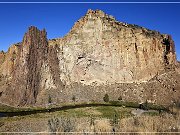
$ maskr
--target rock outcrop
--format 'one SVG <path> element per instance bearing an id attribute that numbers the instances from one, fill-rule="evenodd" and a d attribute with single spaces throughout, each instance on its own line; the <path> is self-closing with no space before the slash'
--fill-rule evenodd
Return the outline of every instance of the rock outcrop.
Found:
<path id="1" fill-rule="evenodd" d="M 10 48 L 7 54 L 7 58 L 1 67 L 3 76 L 8 76 L 8 82 L 7 80 L 8 85 L 6 89 L 5 94 L 7 95 L 4 100 L 12 100 L 12 103 L 24 105 L 25 104 L 33 104 L 36 102 L 36 98 L 38 94 L 38 92 L 43 88 L 40 86 L 41 82 L 41 77 L 42 79 L 41 73 L 43 72 L 42 65 L 47 61 L 48 51 L 48 41 L 46 37 L 46 31 L 44 30 L 40 31 L 35 27 L 30 27 L 28 31 L 25 35 L 22 42 L 18 45 L 15 45 Z"/>
<path id="2" fill-rule="evenodd" d="M 164 84 L 160 83 L 155 78 L 167 74 L 169 80 L 176 72 L 176 56 L 174 43 L 170 35 L 164 34 L 135 25 L 133 25 L 116 21 L 114 17 L 110 16 L 99 10 L 88 10 L 87 14 L 75 23 L 75 24 L 68 34 L 62 38 L 47 40 L 45 30 L 40 31 L 35 27 L 30 27 L 22 42 L 12 46 L 7 53 L 0 52 L 0 72 L 4 82 L 0 86 L 2 94 L 0 98 L 0 101 L 8 104 L 19 105 L 44 105 L 51 102 L 55 103 L 68 102 L 72 102 L 72 97 L 76 97 L 75 101 L 79 102 L 102 101 L 104 94 L 108 93 L 113 100 L 116 100 L 117 96 L 122 96 L 124 100 L 135 101 L 141 102 L 147 100 L 155 103 L 168 104 L 175 98 L 179 97 L 179 83 Z M 170 91 L 176 87 L 176 92 L 175 96 L 169 96 L 173 91 Z M 171 85 L 164 89 L 164 85 Z M 174 81 L 179 81 L 175 76 Z M 148 88 L 149 86 L 154 88 Z"/>

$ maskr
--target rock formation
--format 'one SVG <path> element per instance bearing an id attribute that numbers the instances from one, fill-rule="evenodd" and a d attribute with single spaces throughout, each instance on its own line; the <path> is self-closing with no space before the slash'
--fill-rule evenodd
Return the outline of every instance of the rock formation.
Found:
<path id="1" fill-rule="evenodd" d="M 17 102 L 23 105 L 28 104 L 33 104 L 36 102 L 36 98 L 40 89 L 41 89 L 40 84 L 42 76 L 41 77 L 41 72 L 43 72 L 42 65 L 47 61 L 48 49 L 48 42 L 46 36 L 46 30 L 40 31 L 35 27 L 30 27 L 28 31 L 25 35 L 23 39 L 23 42 L 10 48 L 7 54 L 9 59 L 5 61 L 2 65 L 2 72 L 3 76 L 7 76 L 8 82 L 7 80 L 8 85 L 6 89 L 7 95 L 8 95 L 5 100 L 7 100 L 12 99 L 12 103 L 13 102 L 19 101 Z"/>
<path id="2" fill-rule="evenodd" d="M 13 105 L 44 105 L 51 101 L 48 100 L 51 99 L 53 103 L 72 102 L 72 96 L 76 102 L 89 102 L 94 101 L 101 102 L 107 92 L 112 100 L 117 100 L 118 96 L 122 96 L 123 100 L 141 102 L 147 100 L 154 103 L 163 104 L 170 104 L 172 100 L 177 99 L 180 95 L 179 91 L 180 85 L 177 81 L 179 76 L 176 66 L 176 56 L 174 43 L 170 35 L 164 34 L 135 25 L 133 25 L 116 21 L 114 17 L 110 16 L 99 10 L 88 10 L 87 14 L 79 20 L 78 20 L 70 31 L 65 37 L 47 41 L 46 30 L 39 31 L 36 27 L 30 27 L 28 31 L 25 35 L 22 42 L 14 45 L 10 47 L 7 53 L 1 52 L 0 55 L 0 72 L 1 76 L 0 89 L 0 102 Z"/>

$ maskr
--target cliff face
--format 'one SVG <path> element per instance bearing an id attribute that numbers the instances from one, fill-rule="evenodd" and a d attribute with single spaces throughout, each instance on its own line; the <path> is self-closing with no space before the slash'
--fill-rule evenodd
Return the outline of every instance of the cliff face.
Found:
<path id="1" fill-rule="evenodd" d="M 99 83 L 115 83 L 113 82 L 122 83 L 126 83 L 147 81 L 164 69 L 166 65 L 173 65 L 176 60 L 174 49 L 174 44 L 170 36 L 166 35 L 162 35 L 157 32 L 148 30 L 144 28 L 139 27 L 118 22 L 112 17 L 107 15 L 101 11 L 95 11 L 89 10 L 87 14 L 83 18 L 78 21 L 67 36 L 58 44 L 63 46 L 63 50 L 57 55 L 60 57 L 65 57 L 66 59 L 65 63 L 67 67 L 70 74 L 70 80 L 77 82 L 84 81 L 81 83 L 89 84 L 96 81 Z M 166 36 L 169 37 L 171 47 L 168 51 L 167 56 L 163 56 L 165 55 L 166 46 L 161 43 Z"/>
<path id="2" fill-rule="evenodd" d="M 175 68 L 176 59 L 174 43 L 170 35 L 163 35 L 158 32 L 149 30 L 145 28 L 116 21 L 114 17 L 110 16 L 99 10 L 89 10 L 86 15 L 76 22 L 74 26 L 68 34 L 63 38 L 59 39 L 47 40 L 45 30 L 41 31 L 34 27 L 30 27 L 28 31 L 25 35 L 22 42 L 22 43 L 11 46 L 7 53 L 0 52 L 0 72 L 4 82 L 0 85 L 2 94 L 0 98 L 1 102 L 16 105 L 27 105 L 32 104 L 43 105 L 51 101 L 55 103 L 66 102 L 72 102 L 72 97 L 76 96 L 77 102 L 92 101 L 101 101 L 105 93 L 109 93 L 112 98 L 116 99 L 120 94 L 124 100 L 131 100 L 140 102 L 148 99 L 156 103 L 169 103 L 175 97 L 170 97 L 171 90 L 163 91 L 162 84 L 157 84 L 160 90 L 154 89 L 150 90 L 148 86 L 154 85 L 150 83 L 155 79 L 151 79 L 169 71 L 175 72 L 174 68 Z M 158 96 L 165 92 L 165 95 L 161 97 Z M 172 83 L 172 88 L 174 89 L 174 83 Z M 176 87 L 180 87 L 178 83 Z M 180 93 L 176 93 L 177 97 Z"/>

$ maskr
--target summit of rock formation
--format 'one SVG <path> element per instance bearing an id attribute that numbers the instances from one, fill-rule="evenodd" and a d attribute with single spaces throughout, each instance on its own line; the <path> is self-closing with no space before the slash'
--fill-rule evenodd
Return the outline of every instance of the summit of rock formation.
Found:
<path id="1" fill-rule="evenodd" d="M 1 76 L 0 87 L 0 102 L 16 106 L 33 105 L 45 105 L 49 103 L 49 99 L 55 104 L 72 102 L 72 97 L 76 97 L 76 102 L 90 102 L 94 101 L 101 102 L 103 101 L 103 97 L 107 92 L 112 100 L 116 100 L 120 95 L 124 100 L 131 101 L 142 102 L 147 100 L 154 103 L 161 104 L 170 104 L 172 100 L 176 100 L 180 95 L 179 91 L 180 85 L 178 82 L 179 74 L 178 64 L 176 60 L 175 46 L 171 36 L 167 34 L 162 34 L 156 31 L 151 30 L 135 25 L 119 22 L 112 16 L 107 14 L 100 10 L 88 10 L 87 14 L 76 22 L 68 34 L 62 38 L 47 40 L 46 34 L 47 34 L 45 30 L 40 31 L 35 27 L 31 26 L 20 43 L 12 45 L 6 53 L 2 52 L 0 54 L 0 72 Z"/>

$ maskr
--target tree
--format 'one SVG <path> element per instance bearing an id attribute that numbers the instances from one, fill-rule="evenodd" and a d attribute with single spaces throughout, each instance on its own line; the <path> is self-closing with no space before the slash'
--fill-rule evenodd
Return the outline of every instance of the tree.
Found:
<path id="1" fill-rule="evenodd" d="M 49 95 L 48 99 L 48 103 L 51 104 L 52 103 L 52 99 L 50 95 Z"/>
<path id="2" fill-rule="evenodd" d="M 145 103 L 142 104 L 142 105 L 143 108 L 141 109 L 145 110 L 149 110 L 149 104 L 147 100 L 146 99 Z"/>
<path id="3" fill-rule="evenodd" d="M 122 97 L 120 95 L 118 99 L 120 102 L 122 99 Z"/>
<path id="4" fill-rule="evenodd" d="M 73 94 L 72 100 L 75 102 L 76 100 L 76 98 Z"/>
<path id="5" fill-rule="evenodd" d="M 104 102 L 109 102 L 109 96 L 110 95 L 106 94 L 105 95 L 103 98 Z"/>

